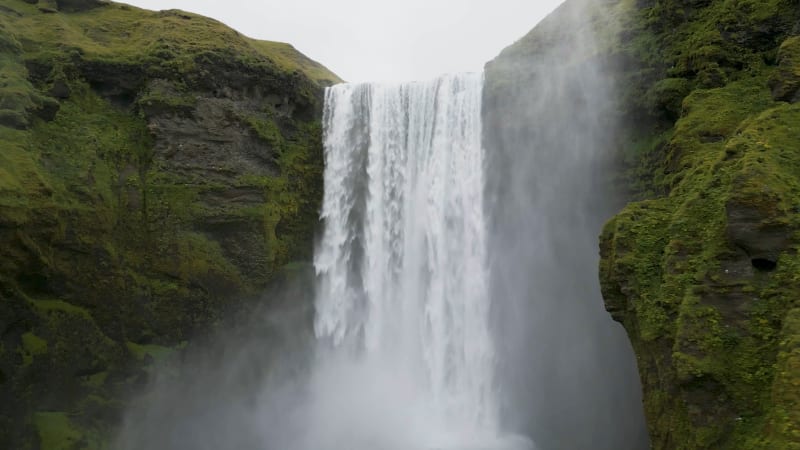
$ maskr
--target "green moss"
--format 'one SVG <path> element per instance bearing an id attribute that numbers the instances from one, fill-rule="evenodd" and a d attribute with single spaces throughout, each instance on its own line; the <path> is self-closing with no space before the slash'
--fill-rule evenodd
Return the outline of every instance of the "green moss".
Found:
<path id="1" fill-rule="evenodd" d="M 250 116 L 243 118 L 249 126 L 256 132 L 258 136 L 269 144 L 271 148 L 276 149 L 280 154 L 283 141 L 283 138 L 275 122 L 271 120 L 265 120 Z"/>
<path id="2" fill-rule="evenodd" d="M 28 354 L 32 356 L 41 355 L 47 353 L 47 341 L 39 337 L 32 333 L 29 332 L 22 335 L 22 342 L 24 351 Z"/>
<path id="3" fill-rule="evenodd" d="M 197 101 L 196 97 L 187 92 L 184 86 L 175 86 L 163 80 L 158 80 L 149 84 L 147 90 L 140 94 L 137 100 L 137 104 L 144 111 L 146 115 L 152 115 L 157 112 L 166 111 L 187 115 L 196 107 Z"/>
<path id="4" fill-rule="evenodd" d="M 654 114 L 658 114 L 663 111 L 670 115 L 670 117 L 677 118 L 681 115 L 683 99 L 692 91 L 692 83 L 688 80 L 684 78 L 667 78 L 656 83 L 647 94 L 648 99 Z"/>
<path id="5" fill-rule="evenodd" d="M 149 65 L 164 71 L 185 73 L 196 68 L 198 55 L 213 53 L 227 53 L 245 60 L 273 65 L 280 71 L 299 71 L 313 80 L 337 83 L 338 78 L 322 66 L 310 60 L 286 44 L 253 40 L 245 37 L 217 21 L 194 14 L 176 10 L 154 12 L 119 4 L 111 4 L 107 6 L 70 14 L 42 14 L 28 13 L 15 20 L 14 29 L 29 59 L 48 58 L 54 52 L 60 55 L 65 47 L 75 49 L 89 59 L 100 59 L 124 64 Z M 13 3 L 14 7 L 25 10 L 25 6 Z"/>
<path id="6" fill-rule="evenodd" d="M 126 345 L 128 349 L 138 361 L 144 361 L 149 357 L 153 363 L 162 363 L 172 355 L 173 355 L 176 349 L 150 344 L 146 345 L 142 345 L 131 342 L 127 342 Z"/>
<path id="7" fill-rule="evenodd" d="M 94 389 L 98 389 L 103 387 L 108 379 L 109 373 L 107 372 L 100 372 L 95 374 L 87 376 L 85 382 Z"/>
<path id="8" fill-rule="evenodd" d="M 684 102 L 684 116 L 676 123 L 674 135 L 669 144 L 668 165 L 672 173 L 664 180 L 671 185 L 670 196 L 653 202 L 630 205 L 608 225 L 603 240 L 611 251 L 605 252 L 602 269 L 606 299 L 620 297 L 627 312 L 623 318 L 639 354 L 649 356 L 642 370 L 659 370 L 658 385 L 673 383 L 685 392 L 683 400 L 651 395 L 652 386 L 645 385 L 647 410 L 663 417 L 651 425 L 656 442 L 674 440 L 680 432 L 680 448 L 764 448 L 742 446 L 761 430 L 755 424 L 762 423 L 774 403 L 769 394 L 773 382 L 779 325 L 797 284 L 777 280 L 794 271 L 796 256 L 783 255 L 772 285 L 761 278 L 730 280 L 724 265 L 736 255 L 736 249 L 730 242 L 726 209 L 731 202 L 754 202 L 766 206 L 764 199 L 774 197 L 783 224 L 798 221 L 789 211 L 790 199 L 800 198 L 798 161 L 791 149 L 799 135 L 791 126 L 798 108 L 773 105 L 763 76 L 729 84 L 724 88 L 694 91 Z M 660 360 L 646 349 L 653 345 L 660 346 L 671 342 L 670 361 Z M 738 313 L 725 303 L 744 300 L 749 306 L 747 312 Z M 706 400 L 701 392 L 720 390 L 718 399 Z"/>
<path id="9" fill-rule="evenodd" d="M 37 429 L 40 440 L 40 446 L 42 450 L 74 450 L 81 447 L 82 433 L 75 428 L 71 422 L 67 414 L 62 412 L 39 412 L 34 415 L 34 423 Z"/>
<path id="10" fill-rule="evenodd" d="M 219 243 L 210 240 L 204 235 L 193 233 L 187 233 L 180 240 L 177 247 L 179 264 L 176 271 L 183 280 L 195 280 L 215 270 L 222 276 L 230 279 L 233 283 L 241 284 L 240 275 L 237 270 L 223 255 Z"/>
<path id="11" fill-rule="evenodd" d="M 334 75 L 320 64 L 308 58 L 301 54 L 291 45 L 286 43 L 256 40 L 249 40 L 250 45 L 254 47 L 258 53 L 269 58 L 284 70 L 291 71 L 299 71 L 305 73 L 311 79 L 326 85 L 338 83 L 342 81 L 338 76 Z"/>
<path id="12" fill-rule="evenodd" d="M 629 187 L 636 195 L 650 200 L 632 203 L 606 225 L 602 238 L 601 282 L 607 306 L 627 330 L 636 351 L 645 392 L 645 408 L 654 449 L 741 449 L 786 448 L 797 440 L 797 404 L 774 395 L 788 380 L 775 369 L 791 360 L 784 348 L 788 331 L 786 321 L 800 298 L 798 244 L 800 220 L 796 213 L 800 191 L 800 161 L 796 151 L 800 136 L 798 107 L 778 101 L 776 80 L 791 72 L 786 63 L 776 69 L 772 65 L 776 60 L 791 61 L 791 38 L 781 45 L 799 14 L 791 1 L 712 1 L 692 6 L 683 2 L 664 0 L 632 12 L 625 26 L 634 37 L 608 47 L 641 63 L 619 77 L 633 81 L 623 89 L 624 109 L 648 112 L 654 120 L 642 123 L 623 140 Z M 772 235 L 786 236 L 775 271 L 763 273 L 752 266 L 749 243 L 742 242 L 741 233 L 763 233 L 762 243 Z"/>
<path id="13" fill-rule="evenodd" d="M 62 300 L 36 300 L 32 302 L 38 311 L 45 315 L 48 315 L 54 312 L 61 312 L 70 315 L 78 316 L 87 320 L 91 320 L 91 316 L 86 309 L 66 302 Z"/>
<path id="14" fill-rule="evenodd" d="M 309 257 L 321 194 L 322 150 L 319 120 L 321 87 L 340 79 L 286 44 L 254 41 L 213 20 L 178 11 L 153 12 L 118 4 L 44 14 L 34 5 L 18 0 L 0 0 L 0 229 L 0 312 L 21 326 L 4 338 L 10 345 L 0 357 L 2 373 L 0 415 L 0 447 L 36 449 L 30 425 L 32 411 L 43 407 L 70 413 L 38 413 L 35 422 L 45 448 L 60 448 L 58 441 L 75 448 L 100 448 L 113 418 L 118 417 L 133 383 L 141 383 L 142 370 L 164 360 L 189 338 L 210 329 L 225 313 L 242 307 L 265 288 L 287 262 Z M 201 154 L 196 167 L 174 155 L 170 140 L 175 138 L 175 123 L 215 130 L 217 126 L 253 131 L 246 139 L 258 138 L 272 160 L 248 174 L 224 162 L 207 168 Z M 271 97 L 285 99 L 286 111 L 275 105 Z"/>
<path id="15" fill-rule="evenodd" d="M 775 73 L 770 81 L 770 85 L 773 91 L 773 95 L 776 99 L 786 101 L 795 101 L 800 100 L 800 37 L 795 36 L 788 39 L 782 44 L 778 52 L 779 69 Z"/>

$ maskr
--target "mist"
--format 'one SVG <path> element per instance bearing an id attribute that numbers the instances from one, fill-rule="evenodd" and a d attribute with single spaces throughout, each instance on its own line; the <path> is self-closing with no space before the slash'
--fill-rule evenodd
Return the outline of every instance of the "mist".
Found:
<path id="1" fill-rule="evenodd" d="M 484 109 L 487 156 L 487 207 L 490 211 L 491 293 L 494 299 L 493 322 L 498 351 L 498 382 L 503 392 L 503 421 L 514 431 L 534 436 L 542 449 L 636 450 L 649 448 L 643 414 L 639 380 L 632 348 L 623 329 L 605 312 L 598 279 L 598 237 L 604 223 L 625 201 L 613 185 L 615 138 L 620 126 L 615 117 L 613 68 L 599 58 L 592 14 L 603 14 L 596 1 L 568 2 L 538 26 L 532 38 L 510 49 L 488 65 Z"/>
<path id="2" fill-rule="evenodd" d="M 604 223 L 625 201 L 613 184 L 615 138 L 620 127 L 614 113 L 615 89 L 612 70 L 597 56 L 593 1 L 568 2 L 535 29 L 536 46 L 516 45 L 487 66 L 486 74 L 445 76 L 423 83 L 342 85 L 327 90 L 325 118 L 326 148 L 325 196 L 315 266 L 265 294 L 263 306 L 204 343 L 197 344 L 151 375 L 151 382 L 125 415 L 114 449 L 392 450 L 467 449 L 478 450 L 640 450 L 648 447 L 635 358 L 623 329 L 605 312 L 598 282 L 598 236 Z"/>

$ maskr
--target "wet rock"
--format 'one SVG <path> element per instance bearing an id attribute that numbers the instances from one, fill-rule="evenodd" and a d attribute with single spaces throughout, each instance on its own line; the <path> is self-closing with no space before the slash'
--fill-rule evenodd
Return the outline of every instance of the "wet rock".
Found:
<path id="1" fill-rule="evenodd" d="M 49 92 L 51 96 L 60 99 L 65 99 L 69 98 L 71 92 L 69 87 L 65 80 L 61 79 L 57 79 L 53 84 Z"/>

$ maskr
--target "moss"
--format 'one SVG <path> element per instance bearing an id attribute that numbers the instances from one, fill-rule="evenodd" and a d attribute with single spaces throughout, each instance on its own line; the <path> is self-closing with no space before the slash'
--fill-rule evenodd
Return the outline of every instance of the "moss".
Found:
<path id="1" fill-rule="evenodd" d="M 80 447 L 81 440 L 83 436 L 79 431 L 75 429 L 66 413 L 60 412 L 39 412 L 34 415 L 34 423 L 38 431 L 42 449 L 53 450 L 74 450 Z"/>
<path id="2" fill-rule="evenodd" d="M 667 78 L 655 84 L 648 93 L 648 101 L 652 104 L 652 108 L 655 114 L 659 114 L 663 111 L 676 120 L 681 114 L 682 103 L 684 98 L 692 91 L 692 85 L 690 81 L 684 78 Z"/>
<path id="3" fill-rule="evenodd" d="M 766 225 L 798 229 L 800 222 L 790 210 L 800 196 L 798 161 L 792 150 L 800 131 L 792 129 L 796 108 L 774 104 L 766 85 L 770 69 L 763 68 L 762 75 L 746 77 L 720 88 L 695 90 L 682 101 L 682 116 L 676 123 L 663 160 L 668 197 L 630 206 L 607 225 L 603 240 L 602 280 L 607 303 L 620 304 L 623 312 L 615 316 L 623 321 L 634 343 L 643 373 L 659 373 L 656 380 L 643 375 L 646 409 L 651 420 L 651 432 L 655 448 L 778 448 L 791 437 L 781 432 L 764 439 L 764 430 L 777 402 L 769 394 L 774 388 L 779 329 L 799 287 L 785 278 L 796 270 L 796 252 L 782 254 L 777 271 L 765 277 L 753 272 L 748 256 L 731 237 L 737 232 L 729 212 L 743 205 L 758 205 Z M 677 390 L 672 395 L 662 393 L 665 385 Z"/>
<path id="4" fill-rule="evenodd" d="M 86 309 L 66 302 L 62 300 L 36 300 L 32 302 L 36 308 L 44 315 L 48 316 L 54 312 L 59 312 L 80 317 L 87 320 L 91 320 L 91 316 Z"/>
<path id="5" fill-rule="evenodd" d="M 321 87 L 339 79 L 286 44 L 253 41 L 213 20 L 179 11 L 152 12 L 114 3 L 94 8 L 49 6 L 62 12 L 42 14 L 37 5 L 17 0 L 0 0 L 0 185 L 0 314 L 19 324 L 3 340 L 12 345 L 0 357 L 2 373 L 0 414 L 1 448 L 37 448 L 29 425 L 33 411 L 44 408 L 70 412 L 70 416 L 37 416 L 42 424 L 68 425 L 81 434 L 79 448 L 98 448 L 135 383 L 142 383 L 142 369 L 160 361 L 191 337 L 202 335 L 230 311 L 243 308 L 273 280 L 284 263 L 309 256 L 321 193 L 321 130 L 319 124 Z M 209 130 L 230 127 L 260 146 L 255 153 L 269 153 L 268 169 L 246 173 L 227 167 L 207 167 L 202 155 L 192 155 L 194 166 L 171 157 L 164 124 Z M 208 140 L 208 153 L 227 151 L 224 143 Z M 272 97 L 282 99 L 281 109 L 273 104 Z"/>
<path id="6" fill-rule="evenodd" d="M 29 366 L 35 356 L 46 354 L 48 350 L 47 341 L 39 337 L 32 333 L 29 332 L 22 335 L 22 345 L 24 364 Z"/>
<path id="7" fill-rule="evenodd" d="M 85 382 L 90 386 L 95 389 L 99 389 L 103 387 L 108 379 L 109 373 L 104 371 L 105 372 L 101 372 L 87 376 Z"/>
<path id="8" fill-rule="evenodd" d="M 723 88 L 694 91 L 683 103 L 684 116 L 676 123 L 674 135 L 668 146 L 670 196 L 650 203 L 630 205 L 607 226 L 603 239 L 608 248 L 603 257 L 602 275 L 606 300 L 619 298 L 627 312 L 620 315 L 640 355 L 648 355 L 641 370 L 659 370 L 658 385 L 673 384 L 685 393 L 681 399 L 651 395 L 654 386 L 645 381 L 647 411 L 662 418 L 650 425 L 655 442 L 681 442 L 675 448 L 765 448 L 743 446 L 761 432 L 760 426 L 774 403 L 768 395 L 773 383 L 778 329 L 797 286 L 778 279 L 794 271 L 794 257 L 786 253 L 778 263 L 779 270 L 768 279 L 743 274 L 732 280 L 729 271 L 750 270 L 747 256 L 737 264 L 738 250 L 731 241 L 727 211 L 732 203 L 752 201 L 765 206 L 764 199 L 776 195 L 781 221 L 800 227 L 784 202 L 800 197 L 796 158 L 778 148 L 791 148 L 793 139 L 800 137 L 789 125 L 796 111 L 787 106 L 774 107 L 763 76 L 732 83 Z M 652 345 L 669 345 L 669 359 L 659 359 L 646 349 Z M 719 397 L 707 398 L 717 390 Z"/>
<path id="9" fill-rule="evenodd" d="M 188 232 L 179 242 L 177 249 L 180 264 L 177 268 L 177 273 L 183 280 L 195 280 L 215 270 L 223 277 L 228 278 L 234 283 L 241 284 L 240 275 L 235 267 L 225 259 L 218 243 L 211 241 L 203 235 Z"/>
<path id="10" fill-rule="evenodd" d="M 134 356 L 138 360 L 144 362 L 149 359 L 151 361 L 155 363 L 162 363 L 174 353 L 176 349 L 155 345 L 142 345 L 131 342 L 127 342 L 126 345 L 128 349 Z"/>
<path id="11" fill-rule="evenodd" d="M 778 52 L 779 69 L 775 73 L 770 81 L 770 85 L 772 89 L 773 97 L 777 100 L 796 102 L 800 99 L 798 93 L 800 90 L 800 37 L 795 36 L 788 39 L 782 44 Z"/>
<path id="12" fill-rule="evenodd" d="M 283 138 L 277 125 L 274 121 L 266 120 L 251 116 L 247 116 L 243 118 L 246 122 L 258 136 L 269 144 L 272 148 L 277 149 L 280 154 Z"/>
<path id="13" fill-rule="evenodd" d="M 149 84 L 149 87 L 137 98 L 137 104 L 143 111 L 148 116 L 167 111 L 183 115 L 188 115 L 196 107 L 197 101 L 196 97 L 187 92 L 185 87 L 176 86 L 164 80 L 158 80 Z"/>
<path id="14" fill-rule="evenodd" d="M 75 49 L 89 59 L 99 59 L 117 62 L 121 64 L 149 65 L 152 69 L 168 72 L 185 73 L 196 68 L 197 56 L 209 52 L 214 53 L 225 52 L 246 60 L 275 65 L 281 71 L 299 71 L 314 80 L 335 82 L 340 80 L 322 66 L 310 60 L 286 44 L 251 40 L 215 20 L 177 10 L 154 12 L 119 4 L 112 4 L 105 7 L 69 14 L 42 15 L 27 13 L 15 21 L 14 29 L 21 41 L 28 58 L 49 58 L 49 53 L 63 54 L 63 47 Z M 15 7 L 23 9 L 22 5 L 15 3 Z"/>
<path id="15" fill-rule="evenodd" d="M 331 85 L 343 81 L 331 73 L 321 65 L 299 53 L 291 44 L 277 42 L 256 40 L 250 40 L 249 42 L 256 50 L 260 54 L 269 58 L 285 71 L 298 71 L 303 72 L 312 79 L 326 85 Z"/>
<path id="16" fill-rule="evenodd" d="M 601 281 L 607 308 L 626 328 L 637 354 L 645 395 L 645 408 L 654 449 L 729 449 L 790 448 L 797 440 L 796 402 L 775 395 L 793 377 L 776 369 L 792 361 L 784 346 L 793 339 L 788 324 L 800 290 L 797 280 L 800 221 L 796 213 L 800 190 L 800 162 L 796 151 L 800 130 L 796 106 L 775 100 L 792 101 L 778 80 L 791 79 L 793 38 L 788 35 L 799 17 L 795 2 L 781 0 L 686 2 L 664 0 L 629 9 L 630 15 L 624 18 L 625 40 L 607 39 L 606 50 L 629 63 L 622 71 L 622 114 L 637 118 L 637 125 L 622 138 L 627 181 L 634 198 L 647 200 L 632 203 L 607 224 L 601 238 Z M 768 272 L 756 267 L 755 259 L 764 254 L 775 264 Z"/>

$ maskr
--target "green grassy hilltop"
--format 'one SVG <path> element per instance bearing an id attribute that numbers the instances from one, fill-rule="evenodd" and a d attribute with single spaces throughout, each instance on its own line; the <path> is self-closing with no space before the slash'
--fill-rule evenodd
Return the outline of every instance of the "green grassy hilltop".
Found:
<path id="1" fill-rule="evenodd" d="M 309 258 L 322 187 L 321 88 L 340 79 L 287 44 L 251 40 L 213 20 L 180 11 L 151 12 L 121 4 L 96 1 L 0 1 L 0 319 L 0 449 L 49 449 L 102 448 L 111 425 L 119 415 L 126 395 L 147 380 L 149 367 L 184 345 L 194 335 L 208 331 L 219 319 L 258 294 L 288 263 Z"/>

